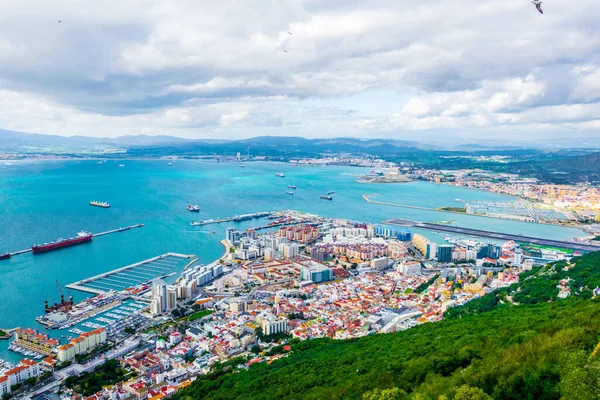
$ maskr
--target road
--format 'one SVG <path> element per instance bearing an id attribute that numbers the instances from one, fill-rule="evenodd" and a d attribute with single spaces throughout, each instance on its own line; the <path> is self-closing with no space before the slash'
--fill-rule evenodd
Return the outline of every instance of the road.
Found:
<path id="1" fill-rule="evenodd" d="M 400 219 L 393 219 L 382 222 L 385 224 L 402 226 L 423 229 L 473 236 L 483 237 L 502 240 L 510 240 L 524 242 L 537 245 L 564 248 L 577 251 L 583 251 L 587 252 L 594 251 L 600 251 L 600 244 L 596 245 L 548 239 L 512 234 L 500 233 L 475 229 L 458 227 L 456 226 L 437 224 Z"/>

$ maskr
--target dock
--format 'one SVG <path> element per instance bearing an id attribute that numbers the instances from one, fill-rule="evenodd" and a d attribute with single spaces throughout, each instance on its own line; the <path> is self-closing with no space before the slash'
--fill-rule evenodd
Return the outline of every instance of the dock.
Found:
<path id="1" fill-rule="evenodd" d="M 112 290 L 121 291 L 127 288 L 146 284 L 157 278 L 163 278 L 174 275 L 178 269 L 185 269 L 198 259 L 194 255 L 190 255 L 175 253 L 167 253 L 146 260 L 110 271 L 88 278 L 66 285 L 67 288 L 84 292 L 96 294 L 102 294 Z"/>
<path id="2" fill-rule="evenodd" d="M 403 226 L 413 228 L 453 233 L 463 235 L 503 240 L 509 241 L 510 240 L 517 242 L 524 242 L 537 245 L 546 246 L 569 249 L 569 250 L 589 252 L 600 251 L 600 242 L 598 245 L 542 238 L 513 234 L 500 233 L 476 229 L 465 228 L 443 224 L 438 224 L 399 219 L 392 219 L 382 222 L 383 224 Z"/>
<path id="3" fill-rule="evenodd" d="M 98 237 L 107 235 L 115 233 L 122 232 L 137 228 L 140 228 L 144 226 L 144 224 L 136 224 L 130 226 L 122 227 L 115 229 L 103 232 L 97 233 L 92 235 L 92 237 Z M 31 247 L 27 249 L 21 250 L 13 252 L 10 253 L 11 257 L 14 256 L 27 253 L 32 252 L 32 251 Z"/>
<path id="4" fill-rule="evenodd" d="M 228 222 L 241 222 L 270 216 L 273 213 L 269 212 L 260 212 L 256 213 L 250 214 L 231 216 L 233 217 L 228 217 L 216 219 L 205 220 L 193 222 L 190 223 L 191 226 L 202 226 L 214 224 L 218 224 Z"/>

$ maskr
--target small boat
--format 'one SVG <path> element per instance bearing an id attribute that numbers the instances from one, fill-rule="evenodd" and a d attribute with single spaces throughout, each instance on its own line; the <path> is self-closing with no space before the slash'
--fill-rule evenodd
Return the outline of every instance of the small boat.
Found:
<path id="1" fill-rule="evenodd" d="M 286 191 L 286 194 L 289 195 L 294 195 L 294 192 L 292 191 Z"/>
<path id="2" fill-rule="evenodd" d="M 211 234 L 215 234 L 216 233 L 213 229 L 213 231 L 211 231 Z"/>
<path id="3" fill-rule="evenodd" d="M 240 165 L 241 168 L 245 168 L 245 165 L 243 164 Z"/>
<path id="4" fill-rule="evenodd" d="M 330 195 L 335 193 L 335 191 L 328 191 L 327 194 Z"/>
<path id="5" fill-rule="evenodd" d="M 330 195 L 321 195 L 320 198 L 326 200 L 333 200 L 333 197 Z"/>
<path id="6" fill-rule="evenodd" d="M 7 253 L 1 254 L 0 255 L 0 260 L 3 260 L 11 258 L 12 254 L 8 252 Z"/>
<path id="7" fill-rule="evenodd" d="M 168 166 L 172 166 L 173 164 L 174 163 L 170 162 L 169 161 Z"/>
<path id="8" fill-rule="evenodd" d="M 117 166 L 121 167 L 125 167 L 125 165 L 124 164 L 120 164 Z"/>
<path id="9" fill-rule="evenodd" d="M 14 165 L 10 162 L 6 162 L 5 165 L 7 167 Z"/>
<path id="10" fill-rule="evenodd" d="M 291 189 L 297 189 L 296 185 L 289 185 L 288 188 Z"/>
<path id="11" fill-rule="evenodd" d="M 280 173 L 276 173 L 275 176 L 277 177 L 281 177 L 281 178 L 285 177 L 285 174 L 282 172 L 278 172 Z"/>
<path id="12" fill-rule="evenodd" d="M 456 197 L 455 202 L 463 202 L 465 201 L 459 198 L 457 198 Z"/>
<path id="13" fill-rule="evenodd" d="M 200 210 L 199 206 L 197 205 L 188 205 L 187 207 L 188 211 L 193 212 L 199 212 Z"/>

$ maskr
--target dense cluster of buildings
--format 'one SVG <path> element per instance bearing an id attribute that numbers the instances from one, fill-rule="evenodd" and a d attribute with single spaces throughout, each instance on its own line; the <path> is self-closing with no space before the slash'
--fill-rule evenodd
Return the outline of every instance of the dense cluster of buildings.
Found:
<path id="1" fill-rule="evenodd" d="M 107 333 L 105 328 L 99 328 L 89 332 L 85 332 L 79 337 L 73 339 L 67 344 L 57 347 L 58 352 L 57 355 L 59 361 L 64 362 L 73 360 L 77 354 L 78 355 L 86 354 L 107 341 Z"/>
<path id="2" fill-rule="evenodd" d="M 474 202 L 466 205 L 466 212 L 474 214 L 482 214 L 495 217 L 527 221 L 560 223 L 569 221 L 584 222 L 600 222 L 600 188 L 587 185 L 567 185 L 541 184 L 534 178 L 525 178 L 514 174 L 496 173 L 480 170 L 467 169 L 463 170 L 442 171 L 434 170 L 421 170 L 414 172 L 417 178 L 464 187 L 474 188 L 517 197 L 524 200 L 520 202 Z"/>
<path id="3" fill-rule="evenodd" d="M 549 254 L 538 254 L 536 249 L 524 248 L 511 241 L 502 244 L 479 242 L 475 240 L 446 238 L 445 243 L 437 243 L 418 233 L 344 220 L 330 220 L 303 215 L 297 220 L 310 221 L 288 226 L 260 235 L 254 230 L 241 231 L 227 229 L 226 243 L 229 250 L 220 262 L 204 265 L 190 265 L 175 283 L 169 284 L 160 279 L 154 281 L 144 297 L 148 300 L 148 316 L 161 328 L 159 332 L 141 335 L 143 346 L 139 352 L 127 354 L 119 361 L 136 372 L 136 377 L 103 389 L 94 398 L 98 399 L 151 398 L 167 398 L 190 383 L 197 375 L 209 373 L 213 365 L 240 356 L 248 360 L 240 369 L 258 362 L 270 362 L 286 355 L 269 353 L 277 345 L 270 340 L 281 338 L 306 339 L 324 337 L 343 339 L 404 330 L 417 325 L 442 319 L 449 308 L 462 305 L 491 291 L 519 282 L 519 274 L 546 260 Z M 34 330 L 17 330 L 14 342 L 64 361 L 69 361 L 106 342 L 107 333 L 98 328 L 59 347 L 57 341 Z M 164 324 L 165 317 L 175 308 L 186 311 L 185 315 L 211 308 L 196 319 L 188 318 L 184 326 L 177 320 Z M 10 378 L 0 374 L 0 392 L 5 388 Z M 566 282 L 560 290 L 560 296 L 569 296 Z M 23 365 L 19 371 L 34 367 Z M 566 260 L 573 255 L 561 254 Z"/>

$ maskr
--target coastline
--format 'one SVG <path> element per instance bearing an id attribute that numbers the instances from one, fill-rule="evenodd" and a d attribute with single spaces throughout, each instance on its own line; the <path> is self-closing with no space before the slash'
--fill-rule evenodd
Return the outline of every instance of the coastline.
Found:
<path id="1" fill-rule="evenodd" d="M 224 239 L 220 241 L 221 245 L 225 248 L 225 251 L 223 255 L 218 259 L 213 262 L 218 262 L 221 260 L 225 259 L 229 253 L 231 248 L 231 244 L 228 240 Z"/>

